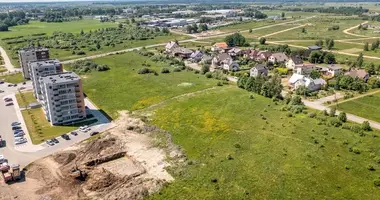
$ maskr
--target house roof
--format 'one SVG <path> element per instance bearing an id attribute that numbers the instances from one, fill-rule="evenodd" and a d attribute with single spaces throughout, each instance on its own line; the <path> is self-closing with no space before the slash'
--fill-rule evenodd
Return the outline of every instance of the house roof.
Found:
<path id="1" fill-rule="evenodd" d="M 207 54 L 203 54 L 202 59 L 203 60 L 212 60 L 212 56 L 211 56 Z"/>
<path id="2" fill-rule="evenodd" d="M 213 46 L 224 49 L 227 49 L 229 47 L 226 42 L 218 42 L 220 43 L 215 43 Z"/>
<path id="3" fill-rule="evenodd" d="M 251 70 L 255 69 L 260 72 L 263 71 L 267 70 L 267 69 L 266 65 L 262 64 L 257 64 L 252 68 L 251 69 Z"/>
<path id="4" fill-rule="evenodd" d="M 294 73 L 288 81 L 290 84 L 294 84 L 298 81 L 303 79 L 305 76 L 303 75 L 298 74 Z"/>
<path id="5" fill-rule="evenodd" d="M 303 64 L 303 60 L 298 56 L 292 56 L 290 59 L 296 64 L 294 65 L 298 65 Z"/>
<path id="6" fill-rule="evenodd" d="M 238 53 L 242 51 L 240 48 L 237 48 L 235 47 L 231 49 L 227 52 L 230 53 Z"/>
<path id="7" fill-rule="evenodd" d="M 335 65 L 333 64 L 331 65 L 326 66 L 329 68 L 327 69 L 334 70 L 339 70 L 343 68 L 339 65 Z"/>
<path id="8" fill-rule="evenodd" d="M 358 69 L 360 70 L 352 70 L 344 74 L 354 78 L 358 77 L 359 78 L 363 79 L 369 74 L 364 70 Z"/>
<path id="9" fill-rule="evenodd" d="M 313 46 L 308 46 L 308 49 L 311 50 L 321 50 L 322 48 L 321 47 L 316 45 L 311 45 Z"/>
<path id="10" fill-rule="evenodd" d="M 274 53 L 270 56 L 274 57 L 277 61 L 287 61 L 288 59 L 288 57 L 283 53 Z"/>
<path id="11" fill-rule="evenodd" d="M 188 54 L 192 54 L 193 52 L 192 50 L 184 48 L 185 47 L 177 47 L 173 49 L 172 50 L 173 53 Z"/>
<path id="12" fill-rule="evenodd" d="M 258 56 L 262 55 L 266 58 L 270 57 L 272 54 L 271 52 L 265 51 L 261 51 L 257 53 Z"/>
<path id="13" fill-rule="evenodd" d="M 222 53 L 218 55 L 217 54 L 216 59 L 219 61 L 224 61 L 222 60 L 232 59 L 230 55 L 226 53 Z"/>
<path id="14" fill-rule="evenodd" d="M 165 47 L 167 49 L 171 49 L 179 46 L 176 42 L 172 41 L 171 41 L 167 43 Z"/>
<path id="15" fill-rule="evenodd" d="M 200 55 L 202 56 L 204 54 L 200 51 L 198 50 L 194 52 L 189 56 L 192 58 L 196 57 Z"/>

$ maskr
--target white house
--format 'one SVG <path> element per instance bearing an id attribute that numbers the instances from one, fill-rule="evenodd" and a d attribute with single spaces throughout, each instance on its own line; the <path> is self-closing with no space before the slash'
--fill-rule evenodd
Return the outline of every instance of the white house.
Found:
<path id="1" fill-rule="evenodd" d="M 221 68 L 230 71 L 235 71 L 239 70 L 239 65 L 233 60 L 231 56 L 226 53 L 222 53 L 216 56 L 212 59 L 212 66 L 215 68 Z"/>
<path id="2" fill-rule="evenodd" d="M 304 77 L 304 78 L 299 80 L 294 84 L 294 88 L 296 89 L 303 86 L 307 88 L 309 92 L 310 91 L 312 92 L 315 91 L 319 90 L 323 87 L 322 86 L 327 84 L 325 80 L 320 78 L 316 79 L 312 79 L 308 77 Z"/>
<path id="3" fill-rule="evenodd" d="M 193 62 L 197 62 L 201 61 L 203 57 L 203 53 L 200 51 L 198 50 L 194 52 L 190 55 L 190 60 Z"/>
<path id="4" fill-rule="evenodd" d="M 322 68 L 315 66 L 317 65 L 311 64 L 304 64 L 300 66 L 297 66 L 296 69 L 296 73 L 302 75 L 310 75 L 313 70 L 320 71 L 321 69 Z"/>
<path id="5" fill-rule="evenodd" d="M 298 57 L 292 57 L 288 60 L 285 63 L 286 68 L 290 69 L 288 70 L 293 70 L 298 66 L 299 66 L 303 65 L 303 61 L 300 57 L 296 56 Z"/>
<path id="6" fill-rule="evenodd" d="M 269 62 L 273 64 L 278 63 L 285 63 L 288 59 L 288 57 L 283 53 L 273 53 L 270 57 L 269 55 L 268 62 Z"/>
<path id="7" fill-rule="evenodd" d="M 268 75 L 268 70 L 266 66 L 267 65 L 261 64 L 256 64 L 255 66 L 250 69 L 250 75 L 251 77 L 266 76 Z"/>
<path id="8" fill-rule="evenodd" d="M 179 46 L 176 42 L 172 41 L 168 42 L 165 46 L 165 48 L 166 52 L 170 52 L 174 49 L 179 47 Z"/>
<path id="9" fill-rule="evenodd" d="M 342 67 L 338 65 L 328 65 L 328 72 L 327 70 L 328 75 L 332 76 L 333 77 L 340 75 L 342 72 Z"/>

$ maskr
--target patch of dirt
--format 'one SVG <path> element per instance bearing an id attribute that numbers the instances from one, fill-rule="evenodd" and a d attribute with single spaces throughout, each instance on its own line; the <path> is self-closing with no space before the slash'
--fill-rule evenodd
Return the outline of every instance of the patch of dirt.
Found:
<path id="1" fill-rule="evenodd" d="M 181 149 L 177 146 L 171 143 L 170 134 L 153 126 L 148 126 L 140 119 L 133 117 L 127 112 L 122 112 L 119 120 L 115 121 L 115 128 L 97 137 L 82 143 L 39 160 L 33 163 L 26 172 L 26 181 L 10 185 L 0 186 L 1 195 L 0 200 L 5 199 L 33 199 L 59 200 L 92 199 L 117 200 L 126 199 L 130 200 L 143 198 L 152 193 L 159 191 L 166 183 L 173 181 L 173 177 L 165 170 L 169 167 L 175 167 L 183 164 L 186 159 Z M 159 146 L 154 138 L 161 138 Z M 27 189 L 28 193 L 23 192 Z"/>
<path id="2" fill-rule="evenodd" d="M 352 49 L 348 49 L 342 50 L 342 52 L 351 53 L 356 53 L 364 51 L 362 50 L 364 49 L 354 48 L 350 48 Z"/>

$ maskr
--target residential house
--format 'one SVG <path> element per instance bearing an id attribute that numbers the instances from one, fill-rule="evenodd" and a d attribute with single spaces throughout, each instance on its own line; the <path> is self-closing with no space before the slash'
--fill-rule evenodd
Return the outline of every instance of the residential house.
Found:
<path id="1" fill-rule="evenodd" d="M 235 47 L 227 51 L 229 55 L 233 57 L 240 56 L 244 53 L 243 52 L 240 48 Z"/>
<path id="2" fill-rule="evenodd" d="M 286 69 L 287 68 L 291 70 L 295 70 L 295 68 L 302 66 L 304 62 L 303 61 L 299 56 L 294 56 L 290 57 L 288 61 L 285 62 Z"/>
<path id="3" fill-rule="evenodd" d="M 268 62 L 269 62 L 273 64 L 278 63 L 285 63 L 288 59 L 288 57 L 283 53 L 273 53 L 270 57 L 269 55 Z"/>
<path id="4" fill-rule="evenodd" d="M 322 70 L 321 69 L 321 67 L 319 67 L 313 64 L 305 64 L 298 66 L 295 68 L 296 72 L 296 74 L 305 75 L 310 75 L 313 70 L 318 71 Z"/>
<path id="5" fill-rule="evenodd" d="M 215 52 L 224 53 L 228 51 L 230 49 L 227 43 L 225 42 L 219 42 L 221 43 L 216 43 L 211 47 L 211 51 Z"/>
<path id="6" fill-rule="evenodd" d="M 268 69 L 265 64 L 256 64 L 255 66 L 250 69 L 250 75 L 251 77 L 266 76 L 268 75 Z"/>
<path id="7" fill-rule="evenodd" d="M 239 65 L 233 60 L 231 56 L 226 53 L 222 53 L 216 56 L 212 59 L 212 66 L 215 68 L 219 68 L 224 69 L 230 71 L 235 71 L 239 70 Z"/>
<path id="8" fill-rule="evenodd" d="M 255 58 L 253 59 L 257 62 L 264 62 L 268 60 L 268 59 L 272 54 L 271 52 L 265 51 L 261 51 L 257 53 Z"/>
<path id="9" fill-rule="evenodd" d="M 297 74 L 293 74 L 291 78 L 289 80 L 289 85 L 295 89 L 296 89 L 302 86 L 306 87 L 309 91 L 316 91 L 321 89 L 323 85 L 325 85 L 327 84 L 325 80 L 320 78 L 316 79 L 313 79 L 304 75 Z"/>
<path id="10" fill-rule="evenodd" d="M 203 54 L 201 51 L 198 50 L 194 52 L 190 55 L 190 60 L 193 62 L 200 62 L 202 60 Z"/>
<path id="11" fill-rule="evenodd" d="M 328 72 L 327 70 L 327 75 L 333 77 L 340 75 L 342 72 L 342 67 L 340 65 L 336 65 L 332 64 L 333 65 L 329 65 L 327 66 Z"/>
<path id="12" fill-rule="evenodd" d="M 323 79 L 322 78 L 314 79 L 308 77 L 304 77 L 304 78 L 299 80 L 295 83 L 294 88 L 296 89 L 303 86 L 307 88 L 309 92 L 310 91 L 312 92 L 315 91 L 320 90 L 323 86 L 327 84 L 327 82 Z"/>
<path id="13" fill-rule="evenodd" d="M 165 48 L 166 52 L 170 52 L 174 49 L 178 47 L 180 47 L 177 42 L 171 41 L 165 45 Z"/>
<path id="14" fill-rule="evenodd" d="M 358 70 L 350 70 L 350 71 L 345 73 L 345 75 L 355 78 L 358 78 L 364 80 L 366 83 L 367 81 L 368 80 L 370 75 L 364 70 L 360 69 Z"/>
<path id="15" fill-rule="evenodd" d="M 184 59 L 190 58 L 190 57 L 193 52 L 192 50 L 184 48 L 185 47 L 176 47 L 177 48 L 173 48 L 171 51 L 172 55 L 176 57 L 180 57 Z"/>
<path id="16" fill-rule="evenodd" d="M 213 57 L 207 54 L 203 54 L 201 61 L 203 63 L 211 64 L 213 59 Z"/>
<path id="17" fill-rule="evenodd" d="M 255 57 L 256 59 L 258 53 L 260 52 L 258 51 L 253 49 L 249 49 L 245 51 L 243 57 L 253 60 L 255 60 Z"/>

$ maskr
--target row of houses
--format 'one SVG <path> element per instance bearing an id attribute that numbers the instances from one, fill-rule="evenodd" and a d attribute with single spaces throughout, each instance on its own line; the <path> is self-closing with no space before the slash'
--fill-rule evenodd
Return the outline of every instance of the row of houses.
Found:
<path id="1" fill-rule="evenodd" d="M 47 120 L 53 125 L 67 124 L 76 121 L 84 119 L 87 116 L 85 106 L 81 78 L 73 72 L 63 72 L 63 68 L 61 63 L 58 59 L 49 59 L 49 49 L 43 48 L 26 48 L 19 51 L 19 61 L 25 79 L 30 79 L 32 82 L 34 90 L 34 95 L 38 102 L 41 104 Z"/>

